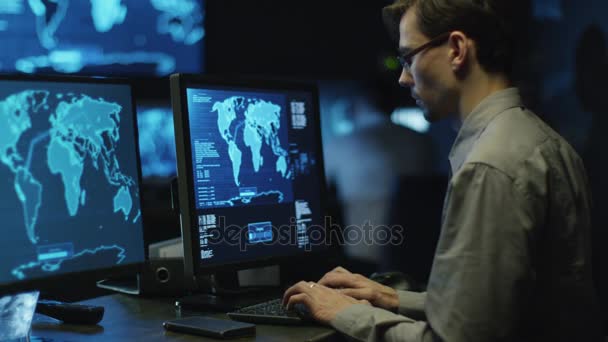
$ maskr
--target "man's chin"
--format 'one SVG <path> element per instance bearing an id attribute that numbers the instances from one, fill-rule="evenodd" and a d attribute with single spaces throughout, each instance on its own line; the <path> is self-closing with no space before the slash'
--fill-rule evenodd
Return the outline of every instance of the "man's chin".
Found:
<path id="1" fill-rule="evenodd" d="M 441 116 L 437 113 L 432 111 L 425 107 L 421 107 L 422 112 L 424 117 L 427 122 L 432 123 L 439 121 L 441 118 Z"/>

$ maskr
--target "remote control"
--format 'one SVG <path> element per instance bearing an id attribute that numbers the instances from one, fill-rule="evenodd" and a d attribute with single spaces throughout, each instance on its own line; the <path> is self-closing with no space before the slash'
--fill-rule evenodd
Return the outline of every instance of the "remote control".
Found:
<path id="1" fill-rule="evenodd" d="M 36 308 L 36 312 L 56 319 L 68 324 L 91 324 L 91 325 L 99 323 L 102 319 L 104 314 L 104 307 L 78 304 L 66 303 L 57 301 L 45 300 L 39 300 Z"/>

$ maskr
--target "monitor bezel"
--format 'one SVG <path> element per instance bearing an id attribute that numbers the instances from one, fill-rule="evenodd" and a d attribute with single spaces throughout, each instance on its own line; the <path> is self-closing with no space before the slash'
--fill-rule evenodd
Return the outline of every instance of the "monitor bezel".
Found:
<path id="1" fill-rule="evenodd" d="M 171 91 L 177 154 L 178 192 L 180 212 L 180 219 L 184 251 L 185 274 L 189 277 L 208 275 L 215 272 L 233 271 L 250 268 L 283 263 L 289 259 L 294 260 L 304 257 L 314 257 L 329 252 L 331 245 L 318 245 L 311 251 L 300 251 L 280 256 L 265 256 L 243 261 L 215 262 L 203 263 L 199 257 L 200 253 L 198 236 L 192 233 L 193 224 L 196 220 L 196 206 L 194 198 L 194 185 L 192 169 L 192 153 L 189 117 L 187 102 L 187 88 L 203 87 L 235 87 L 254 90 L 283 91 L 299 91 L 311 93 L 313 109 L 317 116 L 314 120 L 316 135 L 317 168 L 319 184 L 321 216 L 325 217 L 326 203 L 325 205 L 326 190 L 321 132 L 319 97 L 317 87 L 315 83 L 281 79 L 259 78 L 254 79 L 234 76 L 200 75 L 190 74 L 173 74 L 170 78 Z"/>
<path id="2" fill-rule="evenodd" d="M 0 295 L 7 294 L 30 291 L 43 291 L 47 289 L 57 288 L 57 284 L 66 284 L 65 287 L 69 289 L 69 284 L 75 280 L 74 277 L 78 279 L 92 279 L 98 274 L 102 274 L 98 280 L 111 277 L 117 277 L 137 274 L 141 272 L 145 263 L 148 258 L 148 252 L 146 247 L 145 226 L 143 211 L 142 194 L 142 177 L 140 153 L 138 141 L 139 135 L 137 121 L 136 103 L 132 83 L 129 79 L 113 77 L 93 77 L 64 75 L 16 74 L 12 73 L 8 74 L 0 74 L 0 81 L 33 82 L 101 84 L 124 85 L 129 86 L 130 91 L 133 121 L 134 143 L 135 147 L 139 202 L 141 213 L 142 237 L 144 249 L 144 261 L 116 266 L 91 270 L 77 271 L 53 275 L 30 279 L 18 280 L 6 283 L 0 283 Z"/>

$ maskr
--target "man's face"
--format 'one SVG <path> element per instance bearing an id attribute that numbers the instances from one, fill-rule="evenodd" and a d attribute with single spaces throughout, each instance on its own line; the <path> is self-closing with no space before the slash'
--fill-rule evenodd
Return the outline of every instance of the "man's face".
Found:
<path id="1" fill-rule="evenodd" d="M 423 110 L 425 117 L 430 123 L 445 118 L 455 111 L 455 103 L 454 77 L 450 66 L 448 44 L 446 43 L 439 46 L 432 46 L 415 55 L 412 60 L 410 70 L 403 69 L 399 81 L 400 85 L 411 89 L 411 93 L 417 104 Z M 410 8 L 403 17 L 399 26 L 400 37 L 399 42 L 400 53 L 406 53 L 430 41 L 433 37 L 427 37 L 419 31 L 415 8 Z"/>

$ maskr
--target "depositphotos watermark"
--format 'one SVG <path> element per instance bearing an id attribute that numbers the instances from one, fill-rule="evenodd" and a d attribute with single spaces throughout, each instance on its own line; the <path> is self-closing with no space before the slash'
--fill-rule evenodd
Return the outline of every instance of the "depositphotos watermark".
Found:
<path id="1" fill-rule="evenodd" d="M 404 241 L 404 228 L 399 225 L 388 226 L 384 225 L 372 225 L 369 221 L 361 225 L 342 226 L 335 224 L 330 216 L 325 217 L 322 224 L 315 224 L 309 221 L 299 221 L 294 218 L 289 219 L 291 224 L 276 226 L 269 222 L 260 222 L 243 225 L 226 225 L 226 217 L 220 216 L 212 227 L 200 227 L 201 238 L 207 245 L 220 245 L 239 246 L 241 251 L 245 251 L 253 246 L 297 246 L 308 251 L 313 250 L 315 246 L 356 245 L 375 246 L 402 245 Z"/>

